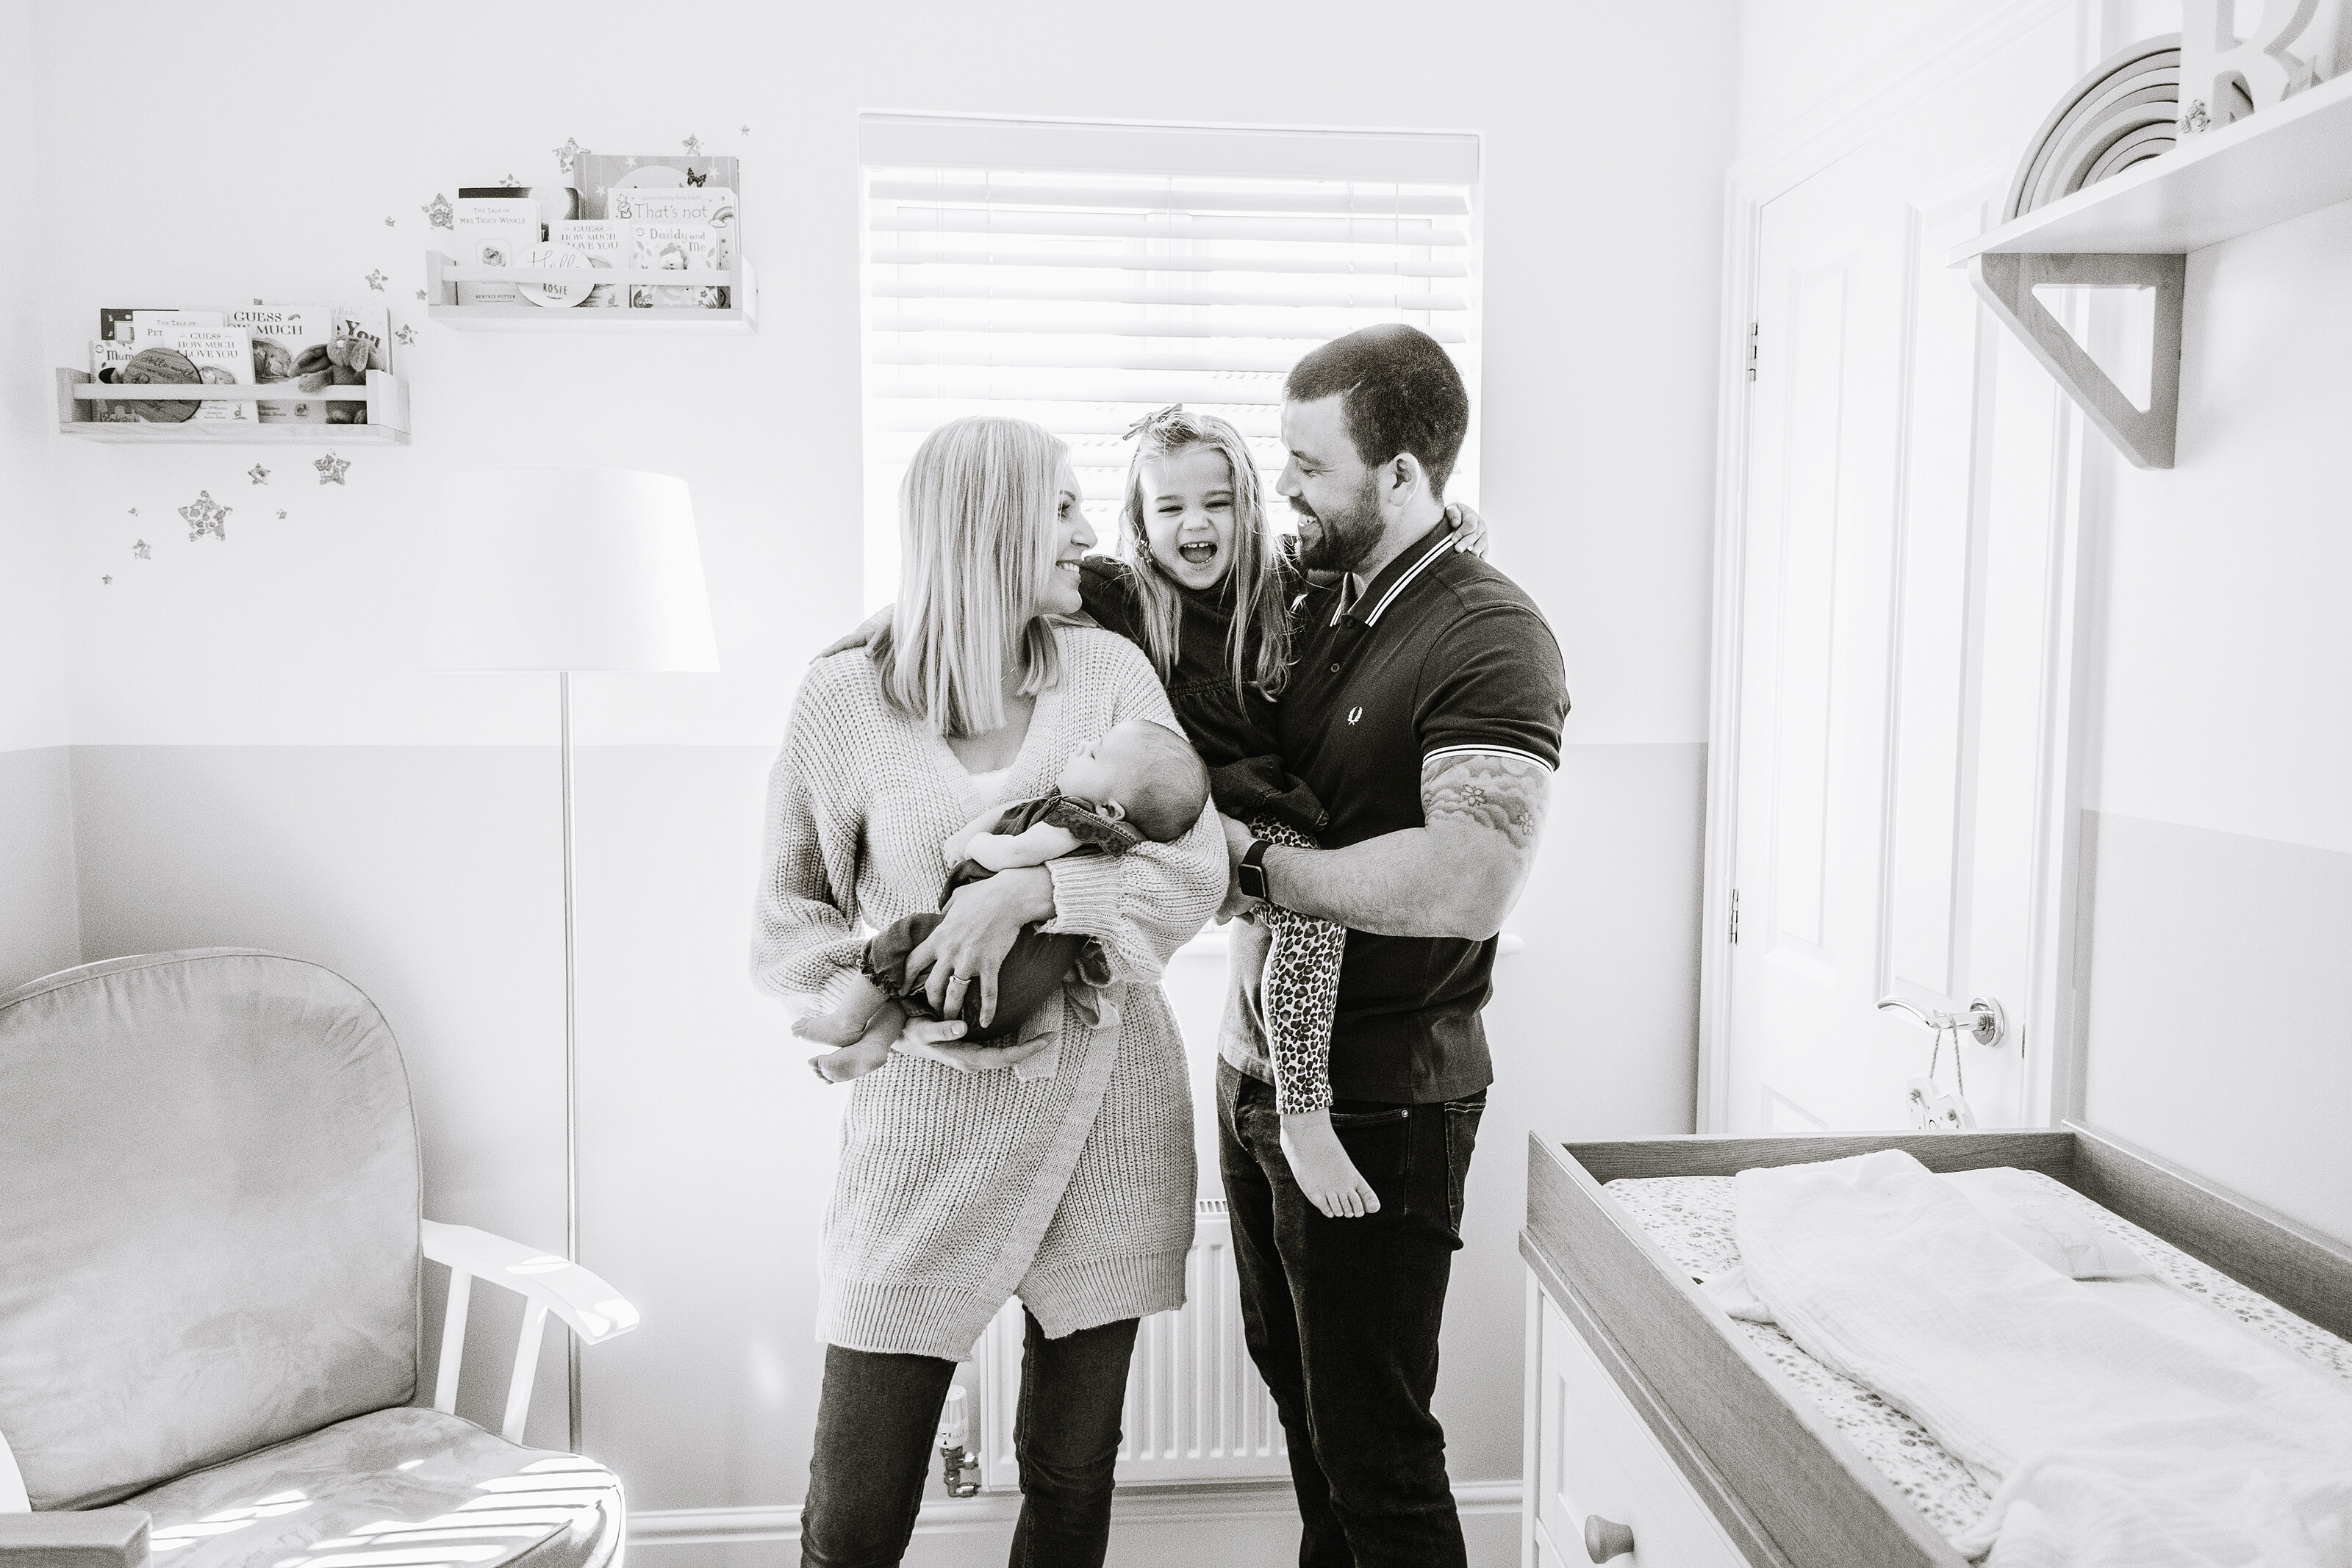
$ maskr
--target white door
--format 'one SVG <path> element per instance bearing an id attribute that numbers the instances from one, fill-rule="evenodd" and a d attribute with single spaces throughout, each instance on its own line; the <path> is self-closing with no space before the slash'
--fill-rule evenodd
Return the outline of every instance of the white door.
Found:
<path id="1" fill-rule="evenodd" d="M 1985 127 L 2011 128 L 2021 143 L 2068 75 L 2041 34 L 1911 109 L 1901 121 L 1761 209 L 1739 612 L 1730 872 L 1738 914 L 1724 976 L 1721 1129 L 1747 1133 L 1870 1130 L 1907 1124 L 1906 1082 L 1927 1073 L 1935 1034 L 1911 1016 L 1876 1005 L 1896 996 L 1934 1012 L 1962 1012 L 1979 995 L 2003 1003 L 2011 1027 L 1995 1045 L 1945 1040 L 1940 1084 L 1956 1089 L 1955 1054 L 1977 1125 L 2019 1125 L 2039 1110 L 2021 1048 L 2032 953 L 2044 733 L 2061 675 L 2053 659 L 2057 553 L 2068 497 L 2066 423 L 2052 382 L 1978 306 L 1965 275 L 1944 266 L 1949 247 L 1998 218 L 2017 144 L 1991 145 Z"/>

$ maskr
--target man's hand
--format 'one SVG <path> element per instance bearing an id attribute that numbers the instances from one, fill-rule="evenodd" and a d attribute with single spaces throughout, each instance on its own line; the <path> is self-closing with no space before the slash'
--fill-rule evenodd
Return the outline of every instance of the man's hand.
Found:
<path id="1" fill-rule="evenodd" d="M 986 1028 L 994 1020 L 999 967 L 1024 925 L 1051 919 L 1055 912 L 1051 875 L 1043 866 L 1009 870 L 958 888 L 951 896 L 940 922 L 906 960 L 908 976 L 926 975 L 925 993 L 933 1009 L 945 1019 L 959 1018 L 968 988 L 977 981 L 982 1000 L 980 1026 Z"/>

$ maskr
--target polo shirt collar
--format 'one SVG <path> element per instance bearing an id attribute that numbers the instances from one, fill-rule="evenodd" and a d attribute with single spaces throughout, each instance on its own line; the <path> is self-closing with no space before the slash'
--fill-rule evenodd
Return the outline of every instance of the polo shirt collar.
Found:
<path id="1" fill-rule="evenodd" d="M 1376 625 L 1383 612 L 1455 545 L 1460 525 L 1447 520 L 1437 525 L 1392 559 L 1360 594 L 1352 594 L 1353 574 L 1343 577 L 1338 601 L 1328 624 L 1338 626 L 1343 618 L 1357 620 L 1366 626 Z M 1356 607 L 1370 604 L 1369 612 L 1359 615 Z"/>

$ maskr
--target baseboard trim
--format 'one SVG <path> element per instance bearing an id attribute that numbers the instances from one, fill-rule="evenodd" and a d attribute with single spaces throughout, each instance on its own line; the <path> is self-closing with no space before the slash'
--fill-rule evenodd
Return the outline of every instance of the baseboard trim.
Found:
<path id="1" fill-rule="evenodd" d="M 1288 1480 L 1121 1489 L 1113 1504 L 1114 1525 L 1172 1524 L 1296 1515 Z M 778 1504 L 734 1508 L 632 1511 L 628 1517 L 628 1540 L 631 1549 L 798 1541 L 799 1505 Z M 1019 1511 L 1018 1493 L 990 1494 L 966 1499 L 926 1498 L 916 1528 L 918 1537 L 994 1532 L 1011 1528 Z M 1511 1480 L 1457 1483 L 1454 1490 L 1458 1510 L 1465 1517 L 1518 1513 L 1525 1490 L 1520 1480 Z"/>

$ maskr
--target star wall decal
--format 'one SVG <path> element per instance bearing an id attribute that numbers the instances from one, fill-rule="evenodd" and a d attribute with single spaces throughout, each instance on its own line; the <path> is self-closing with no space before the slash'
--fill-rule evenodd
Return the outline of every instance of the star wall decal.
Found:
<path id="1" fill-rule="evenodd" d="M 287 511 L 281 508 L 277 511 L 276 516 L 278 520 L 285 520 L 288 515 Z"/>
<path id="2" fill-rule="evenodd" d="M 425 289 L 421 288 L 415 291 L 415 298 L 420 302 L 426 302 L 429 297 Z"/>
<path id="3" fill-rule="evenodd" d="M 269 479 L 271 471 L 257 462 L 253 468 L 247 472 L 254 486 L 266 485 Z"/>
<path id="4" fill-rule="evenodd" d="M 349 460 L 339 459 L 331 451 L 315 462 L 314 466 L 320 476 L 320 484 L 323 486 L 329 484 L 344 485 L 346 473 L 350 465 Z"/>
<path id="5" fill-rule="evenodd" d="M 453 216 L 454 209 L 445 194 L 436 193 L 433 201 L 420 208 L 427 216 L 430 225 L 454 229 Z"/>
<path id="6" fill-rule="evenodd" d="M 226 520 L 234 508 L 220 506 L 210 497 L 208 491 L 200 491 L 198 498 L 188 506 L 177 509 L 189 527 L 189 539 L 193 542 L 209 536 L 226 542 Z"/>
<path id="7" fill-rule="evenodd" d="M 135 558 L 141 559 L 148 559 L 152 558 L 152 547 L 142 538 L 134 543 L 131 549 Z"/>
<path id="8" fill-rule="evenodd" d="M 417 336 L 413 326 L 403 324 L 394 333 L 395 340 L 404 346 L 413 345 L 416 340 Z"/>
<path id="9" fill-rule="evenodd" d="M 682 146 L 688 156 L 698 156 L 703 150 L 698 135 L 690 134 L 683 139 Z"/>
<path id="10" fill-rule="evenodd" d="M 102 585 L 110 586 L 113 580 L 112 575 L 103 575 L 101 579 Z"/>
<path id="11" fill-rule="evenodd" d="M 372 290 L 383 292 L 388 277 L 377 269 L 366 275 L 365 280 Z"/>
<path id="12" fill-rule="evenodd" d="M 393 216 L 387 215 L 384 220 L 385 226 L 389 228 L 396 227 L 397 222 L 396 218 Z"/>
<path id="13" fill-rule="evenodd" d="M 508 173 L 499 183 L 502 187 L 510 188 L 520 188 L 522 183 L 512 173 Z"/>
<path id="14" fill-rule="evenodd" d="M 140 515 L 139 508 L 134 507 L 129 509 L 129 515 L 135 517 Z"/>
<path id="15" fill-rule="evenodd" d="M 747 123 L 740 127 L 740 132 L 742 136 L 749 137 L 751 133 L 751 128 Z"/>
<path id="16" fill-rule="evenodd" d="M 573 171 L 574 162 L 579 156 L 590 151 L 577 143 L 575 139 L 568 137 L 565 145 L 552 150 L 562 172 L 570 173 Z"/>

